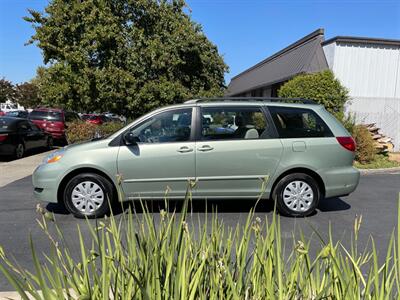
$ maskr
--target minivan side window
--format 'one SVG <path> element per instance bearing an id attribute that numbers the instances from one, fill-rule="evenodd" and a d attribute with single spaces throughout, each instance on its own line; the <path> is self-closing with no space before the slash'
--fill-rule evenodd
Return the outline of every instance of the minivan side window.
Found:
<path id="1" fill-rule="evenodd" d="M 309 109 L 269 106 L 269 110 L 271 114 L 280 138 L 304 138 L 327 137 L 332 137 L 333 134 L 325 123 L 314 111 Z"/>
<path id="2" fill-rule="evenodd" d="M 134 135 L 139 138 L 141 143 L 159 143 L 178 142 L 182 142 L 190 140 L 191 132 L 192 112 L 192 108 L 187 109 L 179 109 L 166 111 L 158 114 L 144 121 L 132 129 L 131 130 Z"/>
<path id="3" fill-rule="evenodd" d="M 266 118 L 263 111 L 258 107 L 203 107 L 201 111 L 202 126 L 201 133 L 201 140 L 218 140 L 241 139 L 251 139 L 268 138 L 270 137 Z"/>

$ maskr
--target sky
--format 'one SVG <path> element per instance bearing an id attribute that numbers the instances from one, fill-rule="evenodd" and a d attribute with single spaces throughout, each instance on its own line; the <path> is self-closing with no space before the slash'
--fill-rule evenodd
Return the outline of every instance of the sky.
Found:
<path id="1" fill-rule="evenodd" d="M 338 35 L 400 39 L 400 1 L 386 0 L 365 1 L 349 0 L 322 0 L 316 1 L 304 0 L 187 0 L 188 10 L 194 21 L 201 24 L 206 35 L 218 48 L 230 70 L 225 77 L 227 83 L 234 76 L 299 39 L 319 28 L 324 28 L 327 39 Z M 27 14 L 27 8 L 43 11 L 48 2 L 47 0 L 0 0 L 0 78 L 4 77 L 16 84 L 32 79 L 35 75 L 37 67 L 43 64 L 41 50 L 34 45 L 25 45 L 34 31 L 30 24 L 21 19 Z"/>

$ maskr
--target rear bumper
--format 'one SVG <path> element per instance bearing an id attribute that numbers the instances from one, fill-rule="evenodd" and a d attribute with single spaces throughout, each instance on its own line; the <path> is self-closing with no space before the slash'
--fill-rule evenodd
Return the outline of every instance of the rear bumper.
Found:
<path id="1" fill-rule="evenodd" d="M 321 176 L 325 184 L 325 198 L 347 195 L 353 192 L 357 187 L 359 182 L 360 176 L 360 171 L 352 166 L 347 166 L 349 167 L 344 167 L 321 170 L 317 172 L 323 176 Z"/>

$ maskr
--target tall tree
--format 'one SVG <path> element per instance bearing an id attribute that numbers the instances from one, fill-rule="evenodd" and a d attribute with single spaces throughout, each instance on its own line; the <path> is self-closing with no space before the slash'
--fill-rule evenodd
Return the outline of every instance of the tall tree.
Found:
<path id="1" fill-rule="evenodd" d="M 0 81 L 0 103 L 3 103 L 7 101 L 7 100 L 14 101 L 16 97 L 14 86 L 11 81 L 4 79 L 6 78 L 1 78 Z"/>
<path id="2" fill-rule="evenodd" d="M 24 19 L 32 24 L 36 31 L 30 42 L 35 43 L 42 49 L 45 63 L 50 67 L 38 71 L 38 84 L 40 96 L 46 101 L 75 109 L 120 111 L 126 109 L 129 115 L 137 116 L 160 105 L 178 102 L 191 97 L 222 95 L 224 88 L 224 74 L 227 68 L 215 45 L 210 42 L 202 31 L 201 26 L 192 21 L 189 15 L 185 13 L 185 0 L 88 0 L 84 1 L 52 0 L 46 8 L 44 14 L 30 10 L 30 16 Z"/>
<path id="3" fill-rule="evenodd" d="M 17 84 L 15 88 L 16 94 L 16 102 L 22 106 L 26 108 L 33 108 L 41 104 L 38 95 L 38 87 L 32 82 L 25 82 L 21 84 Z"/>

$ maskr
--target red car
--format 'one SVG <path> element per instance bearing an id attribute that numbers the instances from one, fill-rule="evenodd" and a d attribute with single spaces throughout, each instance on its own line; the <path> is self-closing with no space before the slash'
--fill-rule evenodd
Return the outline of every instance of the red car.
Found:
<path id="1" fill-rule="evenodd" d="M 45 131 L 51 134 L 53 138 L 59 140 L 64 141 L 66 140 L 65 135 L 66 122 L 69 122 L 80 119 L 77 113 L 65 111 L 61 109 L 45 108 L 39 108 L 33 110 L 29 115 L 29 119 L 34 123 Z"/>
<path id="2" fill-rule="evenodd" d="M 4 116 L 5 115 L 5 111 L 4 113 L 1 109 L 0 112 L 0 116 Z"/>
<path id="3" fill-rule="evenodd" d="M 103 115 L 97 115 L 91 114 L 93 115 L 84 116 L 83 118 L 85 121 L 93 124 L 100 125 L 107 122 L 110 122 L 110 119 L 107 117 Z"/>

